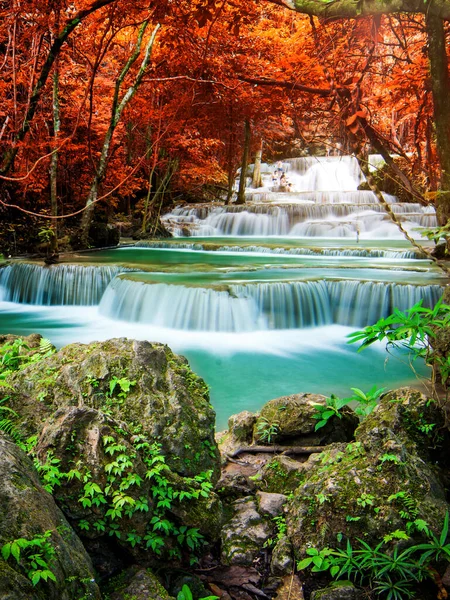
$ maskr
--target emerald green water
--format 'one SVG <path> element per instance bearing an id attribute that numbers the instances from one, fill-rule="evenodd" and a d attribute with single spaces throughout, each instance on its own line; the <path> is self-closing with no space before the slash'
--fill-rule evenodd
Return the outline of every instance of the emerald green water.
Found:
<path id="1" fill-rule="evenodd" d="M 352 386 L 367 390 L 374 386 L 390 388 L 405 384 L 422 385 L 405 362 L 388 358 L 383 347 L 371 348 L 358 355 L 356 347 L 346 345 L 346 336 L 356 328 L 339 325 L 329 325 L 296 329 L 257 330 L 243 333 L 183 330 L 124 319 L 115 319 L 101 313 L 98 306 L 41 306 L 4 301 L 0 303 L 0 332 L 24 335 L 37 332 L 50 339 L 59 347 L 72 342 L 87 342 L 115 337 L 126 337 L 166 343 L 189 359 L 192 367 L 209 383 L 212 401 L 217 413 L 217 429 L 224 429 L 229 415 L 244 410 L 256 411 L 267 401 L 281 395 L 303 392 L 348 395 Z M 253 285 L 328 279 L 332 281 L 346 280 L 360 282 L 374 281 L 424 285 L 445 283 L 445 279 L 426 261 L 414 260 L 295 256 L 240 254 L 230 252 L 127 248 L 68 257 L 66 263 L 84 265 L 124 265 L 146 270 L 138 273 L 127 273 L 119 276 L 137 284 L 155 283 L 220 289 L 231 284 Z M 423 366 L 420 370 L 423 376 L 427 372 Z"/>

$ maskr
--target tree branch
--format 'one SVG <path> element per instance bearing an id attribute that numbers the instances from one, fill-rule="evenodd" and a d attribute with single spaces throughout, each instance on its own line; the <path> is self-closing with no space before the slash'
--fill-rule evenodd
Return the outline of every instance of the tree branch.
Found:
<path id="1" fill-rule="evenodd" d="M 385 14 L 402 13 L 414 13 L 431 14 L 446 20 L 450 20 L 450 2 L 447 0 L 433 0 L 429 2 L 424 2 L 424 0 L 361 0 L 357 1 L 353 0 L 268 0 L 273 3 L 288 8 L 297 12 L 314 16 L 329 18 L 355 18 Z"/>
<path id="2" fill-rule="evenodd" d="M 316 95 L 326 97 L 333 95 L 336 92 L 330 88 L 314 88 L 306 86 L 290 81 L 261 78 L 263 79 L 255 78 L 248 78 L 240 76 L 239 80 L 253 85 L 262 86 L 270 86 L 287 88 L 288 89 Z M 343 87 L 335 89 L 336 91 L 345 97 L 350 97 L 350 89 Z"/>

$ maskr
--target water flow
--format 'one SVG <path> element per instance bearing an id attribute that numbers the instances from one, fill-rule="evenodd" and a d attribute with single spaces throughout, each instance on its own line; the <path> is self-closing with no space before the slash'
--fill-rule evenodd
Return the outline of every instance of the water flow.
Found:
<path id="1" fill-rule="evenodd" d="M 119 276 L 108 286 L 100 305 L 100 313 L 105 317 L 131 322 L 152 324 L 173 329 L 192 331 L 231 332 L 296 329 L 334 324 L 349 326 L 364 326 L 390 314 L 395 306 L 404 311 L 420 300 L 428 307 L 433 306 L 443 291 L 439 285 L 418 286 L 354 281 L 310 281 L 231 284 L 224 289 L 219 289 L 157 283 L 148 283 Z"/>
<path id="2" fill-rule="evenodd" d="M 45 267 L 38 265 L 22 263 L 17 263 L 0 269 L 0 286 L 3 290 L 2 299 L 10 302 L 48 306 L 53 305 L 98 305 L 108 284 L 120 273 L 132 270 L 125 267 L 113 266 L 97 266 L 57 265 Z"/>
<path id="3" fill-rule="evenodd" d="M 287 160 L 281 164 L 289 179 L 289 184 L 272 184 L 272 175 L 266 172 L 262 189 L 246 189 L 246 204 L 242 206 L 221 206 L 179 207 L 163 217 L 166 226 L 176 236 L 272 236 L 369 239 L 386 238 L 399 239 L 403 236 L 372 192 L 358 189 L 364 178 L 355 159 L 351 157 L 307 157 Z M 434 209 L 416 203 L 400 204 L 394 196 L 384 194 L 385 199 L 391 206 L 411 236 L 421 238 L 416 228 L 437 226 Z"/>

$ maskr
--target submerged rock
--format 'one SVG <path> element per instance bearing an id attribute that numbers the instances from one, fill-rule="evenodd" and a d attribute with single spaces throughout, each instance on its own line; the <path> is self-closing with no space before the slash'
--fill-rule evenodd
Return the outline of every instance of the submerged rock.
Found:
<path id="1" fill-rule="evenodd" d="M 338 546 L 337 534 L 352 539 L 363 536 L 368 545 L 377 543 L 387 534 L 406 529 L 406 521 L 424 519 L 435 532 L 440 531 L 447 509 L 444 489 L 435 465 L 424 461 L 432 455 L 424 449 L 433 446 L 433 435 L 428 418 L 433 418 L 437 430 L 444 422 L 444 415 L 435 403 L 419 392 L 406 388 L 384 396 L 376 410 L 357 428 L 354 443 L 330 445 L 322 454 L 310 456 L 304 481 L 296 490 L 288 509 L 288 533 L 298 556 L 303 557 L 307 547 Z"/>
<path id="2" fill-rule="evenodd" d="M 55 503 L 51 495 L 43 489 L 35 469 L 31 461 L 22 450 L 5 436 L 0 433 L 0 546 L 19 539 L 31 541 L 47 535 L 47 544 L 27 548 L 21 547 L 19 561 L 14 558 L 14 550 L 8 560 L 0 559 L 0 597 L 5 600 L 71 600 L 83 596 L 92 599 L 100 599 L 100 593 L 95 581 L 95 576 L 90 559 L 78 538 Z M 42 578 L 35 586 L 30 579 L 36 571 L 45 569 L 41 564 L 36 570 L 32 568 L 29 554 L 40 552 L 56 580 L 51 577 L 46 581 Z"/>

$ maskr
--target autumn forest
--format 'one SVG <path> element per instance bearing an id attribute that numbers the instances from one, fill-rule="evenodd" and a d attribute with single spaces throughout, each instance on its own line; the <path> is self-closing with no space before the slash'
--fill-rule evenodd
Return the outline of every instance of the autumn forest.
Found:
<path id="1" fill-rule="evenodd" d="M 88 247 L 91 223 L 97 218 L 115 220 L 135 218 L 142 237 L 161 232 L 158 216 L 176 201 L 233 200 L 233 182 L 244 157 L 248 164 L 262 148 L 263 159 L 271 163 L 281 156 L 346 153 L 364 157 L 370 152 L 399 156 L 390 174 L 405 191 L 423 203 L 432 202 L 449 188 L 445 175 L 449 157 L 450 90 L 446 52 L 446 2 L 425 4 L 415 12 L 389 12 L 389 3 L 372 3 L 371 14 L 352 19 L 344 5 L 339 19 L 339 2 L 297 3 L 296 10 L 288 10 L 282 2 L 197 0 L 193 2 L 156 1 L 149 3 L 103 0 L 73 3 L 38 1 L 30 3 L 4 2 L 1 7 L 0 119 L 2 251 L 13 253 L 13 232 L 16 252 L 35 250 L 39 242 L 59 239 L 63 246 Z M 447 222 L 447 207 L 444 199 L 440 224 Z"/>

